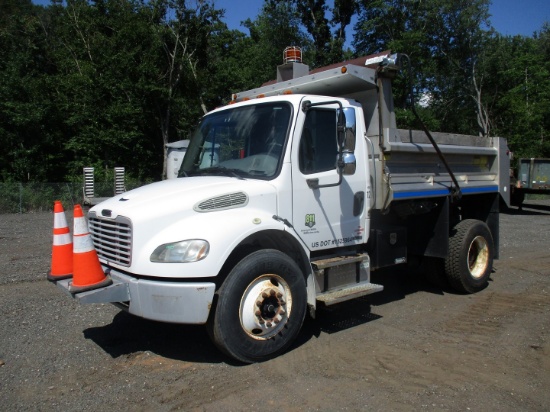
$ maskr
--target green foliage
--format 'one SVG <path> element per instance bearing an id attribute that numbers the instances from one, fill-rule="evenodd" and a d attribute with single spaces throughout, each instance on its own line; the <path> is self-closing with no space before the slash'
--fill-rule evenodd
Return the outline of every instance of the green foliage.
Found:
<path id="1" fill-rule="evenodd" d="M 548 137 L 550 133 L 550 72 L 550 64 L 548 50 L 548 42 L 550 34 L 550 27 L 546 25 L 532 39 L 519 36 L 511 37 L 495 36 L 490 45 L 491 52 L 487 59 L 487 70 L 490 80 L 487 85 L 492 101 L 491 111 L 493 122 L 494 134 L 508 137 L 509 145 L 518 157 L 550 157 L 550 145 Z"/>
<path id="2" fill-rule="evenodd" d="M 65 206 L 73 206 L 77 203 L 81 203 L 82 197 L 82 189 L 81 185 L 68 183 L 53 183 L 31 182 L 25 183 L 5 182 L 0 184 L 0 213 L 20 213 L 52 211 L 55 200 L 61 200 Z"/>
<path id="3" fill-rule="evenodd" d="M 46 212 L 53 211 L 53 205 L 55 200 L 60 200 L 66 209 L 74 207 L 75 204 L 82 204 L 83 200 L 83 191 L 82 176 L 80 176 L 80 181 L 57 183 L 29 182 L 25 183 L 15 182 L 6 182 L 0 183 L 0 214 L 7 213 L 15 213 Z M 104 181 L 100 173 L 96 173 L 96 178 L 100 177 L 95 183 L 95 194 L 99 197 L 108 197 L 113 196 L 114 184 L 114 180 Z M 152 183 L 152 181 L 140 181 L 130 177 L 126 179 L 125 187 L 128 191 L 146 184 Z"/>
<path id="4" fill-rule="evenodd" d="M 205 111 L 229 102 L 231 93 L 256 87 L 276 77 L 276 66 L 282 63 L 282 51 L 289 45 L 302 45 L 305 62 L 314 68 L 356 56 L 390 49 L 408 54 L 413 62 L 413 89 L 421 116 L 433 130 L 506 137 L 517 156 L 550 157 L 550 28 L 548 23 L 530 37 L 497 35 L 491 30 L 488 12 L 489 0 L 338 0 L 332 1 L 265 0 L 258 18 L 242 22 L 245 32 L 228 29 L 213 1 L 157 0 L 53 0 L 48 7 L 34 6 L 30 0 L 0 0 L 0 182 L 80 181 L 83 166 L 95 166 L 97 181 L 111 185 L 112 167 L 125 166 L 128 181 L 160 180 L 164 167 L 164 144 L 186 138 Z M 408 108 L 408 83 L 405 75 L 394 80 L 396 112 L 400 127 L 418 127 Z M 356 15 L 353 50 L 346 50 L 346 29 Z"/>
<path id="5" fill-rule="evenodd" d="M 345 60 L 350 58 L 352 53 L 344 48 L 346 40 L 346 28 L 350 23 L 357 10 L 357 0 L 334 0 L 332 8 L 328 6 L 326 0 L 312 0 L 308 1 L 294 0 L 266 0 L 264 8 L 275 7 L 280 7 L 282 11 L 287 13 L 288 17 L 299 23 L 299 30 L 306 29 L 301 35 L 301 43 L 287 43 L 286 46 L 293 45 L 300 45 L 304 48 L 307 64 L 313 68 L 320 67 Z"/>
<path id="6" fill-rule="evenodd" d="M 205 71 L 207 64 L 207 44 L 213 25 L 218 21 L 219 13 L 206 3 L 188 7 L 185 1 L 98 0 L 93 2 L 82 0 L 68 0 L 64 7 L 57 1 L 47 8 L 33 7 L 30 3 L 6 9 L 13 14 L 10 19 L 3 19 L 0 35 L 0 141 L 6 149 L 1 155 L 3 179 L 32 180 L 66 180 L 86 166 L 100 162 L 106 169 L 123 164 L 130 174 L 140 179 L 160 176 L 163 169 L 164 146 L 168 141 L 180 139 L 203 112 L 201 99 L 208 79 L 197 74 Z"/>
<path id="7" fill-rule="evenodd" d="M 250 40 L 242 43 L 239 63 L 248 69 L 247 83 L 245 89 L 255 87 L 276 77 L 276 67 L 283 63 L 283 51 L 287 46 L 294 45 L 306 46 L 308 41 L 300 26 L 296 8 L 291 2 L 272 2 L 266 1 L 259 16 L 254 22 L 250 20 L 245 21 L 244 25 L 250 32 Z"/>
<path id="8" fill-rule="evenodd" d="M 361 0 L 355 30 L 354 45 L 358 54 L 367 54 L 387 50 L 408 53 L 414 66 L 413 87 L 416 101 L 429 96 L 427 103 L 421 108 L 422 116 L 435 130 L 487 136 L 499 135 L 508 138 L 509 146 L 520 156 L 545 157 L 549 155 L 548 135 L 550 82 L 550 37 L 548 23 L 531 38 L 519 36 L 499 36 L 489 27 L 488 0 L 463 1 L 437 0 L 426 2 L 415 0 Z M 407 89 L 405 79 L 398 79 L 394 86 L 398 122 L 402 126 L 415 126 L 412 117 L 407 111 Z"/>
<path id="9" fill-rule="evenodd" d="M 463 1 L 447 0 L 434 0 L 426 3 L 416 0 L 362 0 L 360 4 L 360 10 L 355 29 L 354 45 L 358 54 L 367 54 L 389 50 L 405 53 L 410 57 L 414 70 L 413 87 L 417 100 L 428 92 L 430 96 L 430 107 L 434 112 L 433 116 L 440 120 L 446 131 L 477 134 L 477 107 L 473 98 L 475 94 L 474 86 L 475 66 L 479 60 L 489 32 L 483 29 L 488 25 L 488 0 Z M 407 99 L 408 88 L 396 88 L 396 102 L 399 107 L 404 107 Z"/>

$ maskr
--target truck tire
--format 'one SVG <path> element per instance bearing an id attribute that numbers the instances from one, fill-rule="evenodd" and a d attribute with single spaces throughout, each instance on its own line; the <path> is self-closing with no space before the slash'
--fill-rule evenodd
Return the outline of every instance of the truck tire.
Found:
<path id="1" fill-rule="evenodd" d="M 465 219 L 457 224 L 453 229 L 449 241 L 449 252 L 448 256 L 445 260 L 445 269 L 446 275 L 451 287 L 460 292 L 467 293 L 474 293 L 485 288 L 489 279 L 492 270 L 494 251 L 494 242 L 490 231 L 487 225 L 482 221 L 471 219 Z"/>
<path id="2" fill-rule="evenodd" d="M 287 349 L 299 332 L 303 323 L 307 306 L 307 296 L 304 276 L 298 266 L 290 257 L 276 250 L 261 250 L 252 253 L 241 260 L 231 271 L 217 293 L 217 300 L 207 323 L 208 332 L 213 341 L 222 352 L 244 363 L 260 362 L 275 357 Z"/>

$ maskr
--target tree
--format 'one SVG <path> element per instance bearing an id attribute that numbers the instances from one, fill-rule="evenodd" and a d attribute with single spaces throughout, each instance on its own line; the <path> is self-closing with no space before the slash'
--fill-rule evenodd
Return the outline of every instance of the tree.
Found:
<path id="1" fill-rule="evenodd" d="M 0 152 L 0 175 L 3 180 L 25 181 L 29 180 L 44 180 L 47 176 L 60 177 L 56 171 L 55 164 L 62 159 L 62 151 L 56 150 L 59 146 L 59 135 L 50 128 L 56 117 L 55 101 L 51 99 L 47 83 L 40 74 L 49 67 L 46 57 L 44 41 L 41 37 L 40 8 L 33 6 L 30 1 L 0 0 L 0 76 L 0 144 L 3 148 Z"/>
<path id="2" fill-rule="evenodd" d="M 201 85 L 200 72 L 206 70 L 209 38 L 219 20 L 221 13 L 205 1 L 197 1 L 194 5 L 190 5 L 184 0 L 158 0 L 152 3 L 157 15 L 164 16 L 161 24 L 156 26 L 155 34 L 162 48 L 164 57 L 160 62 L 159 85 L 153 88 L 156 110 L 158 114 L 163 147 L 163 176 L 166 170 L 166 154 L 164 148 L 167 143 L 179 137 L 177 130 L 187 129 L 194 123 L 200 114 L 204 114 L 207 110 L 203 96 L 204 91 Z M 172 120 L 177 113 L 176 121 Z"/>
<path id="3" fill-rule="evenodd" d="M 429 37 L 432 41 L 428 44 L 434 51 L 434 58 L 436 63 L 434 85 L 436 90 L 434 104 L 434 108 L 443 122 L 455 131 L 488 136 L 490 131 L 490 123 L 487 111 L 483 98 L 483 90 L 484 80 L 483 74 L 478 68 L 484 57 L 487 42 L 491 34 L 489 30 L 489 2 L 485 0 L 442 0 L 431 3 L 435 6 L 431 11 L 435 18 L 429 28 Z"/>
<path id="4" fill-rule="evenodd" d="M 48 8 L 49 18 L 44 25 L 44 31 L 49 47 L 49 55 L 55 68 L 49 77 L 57 95 L 58 107 L 62 115 L 61 129 L 66 136 L 67 164 L 70 175 L 88 165 L 109 167 L 124 165 L 131 174 L 141 179 L 159 177 L 165 169 L 165 143 L 180 138 L 181 130 L 187 129 L 204 111 L 200 73 L 206 61 L 207 41 L 213 23 L 220 15 L 210 5 L 200 2 L 190 5 L 184 1 L 160 0 L 147 2 L 139 0 L 95 0 L 91 3 L 84 0 L 68 0 L 65 7 L 55 4 Z"/>
<path id="5" fill-rule="evenodd" d="M 243 54 L 241 64 L 248 68 L 247 73 L 251 87 L 255 87 L 269 80 L 276 78 L 276 67 L 283 63 L 282 57 L 284 49 L 288 46 L 297 45 L 307 48 L 308 42 L 300 27 L 300 22 L 297 16 L 295 7 L 291 2 L 268 1 L 264 5 L 256 20 L 252 21 L 249 19 L 244 22 L 244 26 L 250 31 L 250 39 L 245 41 L 241 44 L 247 52 Z"/>
<path id="6" fill-rule="evenodd" d="M 301 44 L 306 52 L 307 62 L 311 67 L 319 67 L 338 62 L 350 57 L 352 53 L 344 50 L 346 38 L 346 29 L 357 9 L 357 0 L 335 0 L 332 9 L 327 5 L 325 0 L 266 0 L 265 5 L 271 7 L 278 5 L 293 15 L 293 19 L 298 21 L 308 34 L 309 39 L 302 38 Z M 332 18 L 327 17 L 332 14 Z"/>
<path id="7" fill-rule="evenodd" d="M 550 145 L 548 141 L 548 134 L 550 127 L 550 69 L 548 50 L 548 24 L 532 38 L 520 36 L 495 36 L 488 45 L 489 51 L 485 67 L 485 76 L 488 80 L 486 88 L 491 99 L 487 103 L 493 127 L 494 134 L 506 137 L 511 148 L 515 153 L 517 157 L 550 157 Z"/>
<path id="8" fill-rule="evenodd" d="M 417 107 L 430 127 L 445 131 L 505 136 L 518 156 L 550 156 L 550 45 L 550 28 L 547 23 L 531 37 L 495 35 L 488 23 L 488 0 L 430 0 L 335 0 L 332 8 L 323 0 L 266 0 L 258 18 L 242 23 L 250 34 L 228 29 L 222 14 L 209 0 L 51 0 L 49 7 L 34 6 L 30 0 L 0 0 L 0 180 L 73 180 L 85 165 L 107 170 L 123 165 L 131 176 L 142 180 L 159 178 L 165 168 L 165 143 L 185 138 L 205 111 L 226 103 L 233 92 L 250 89 L 276 77 L 275 67 L 282 63 L 282 52 L 286 46 L 297 45 L 304 49 L 304 62 L 314 67 L 345 60 L 351 53 L 345 49 L 345 34 L 353 15 L 358 12 L 354 42 L 356 54 L 368 54 L 388 49 L 409 54 L 414 66 L 413 88 L 416 102 L 424 97 L 424 107 Z M 408 105 L 406 76 L 396 78 L 394 92 L 399 124 L 415 127 Z"/>
<path id="9" fill-rule="evenodd" d="M 297 11 L 302 23 L 313 40 L 312 45 L 314 52 L 314 58 L 310 63 L 315 67 L 327 65 L 331 63 L 330 59 L 331 37 L 331 33 L 328 20 L 326 16 L 327 8 L 325 0 L 309 0 L 305 1 L 296 1 Z"/>
<path id="10" fill-rule="evenodd" d="M 352 17 L 356 14 L 358 7 L 357 0 L 334 0 L 333 17 L 331 20 L 331 24 L 335 27 L 335 32 L 332 40 L 331 41 L 331 57 L 332 63 L 345 60 L 351 57 L 350 51 L 345 51 L 346 35 L 346 28 L 350 25 Z"/>
<path id="11" fill-rule="evenodd" d="M 417 68 L 413 86 L 416 94 L 416 101 L 423 95 L 430 95 L 430 106 L 433 114 L 448 131 L 471 133 L 479 130 L 481 134 L 487 134 L 486 110 L 482 102 L 483 79 L 479 75 L 477 68 L 488 36 L 488 0 L 434 0 L 428 3 L 416 0 L 361 0 L 354 43 L 357 53 L 369 54 L 389 49 L 395 51 L 407 53 Z M 407 98 L 402 92 L 397 94 L 397 106 L 403 107 Z"/>

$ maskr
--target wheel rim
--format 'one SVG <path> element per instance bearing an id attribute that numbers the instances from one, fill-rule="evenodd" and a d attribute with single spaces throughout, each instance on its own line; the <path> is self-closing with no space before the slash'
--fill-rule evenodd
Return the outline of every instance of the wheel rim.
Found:
<path id="1" fill-rule="evenodd" d="M 253 281 L 246 289 L 241 300 L 239 311 L 240 320 L 242 328 L 250 337 L 260 340 L 266 340 L 274 337 L 286 327 L 292 307 L 292 298 L 288 284 L 280 276 L 273 274 L 264 274 Z"/>
<path id="2" fill-rule="evenodd" d="M 489 259 L 489 250 L 487 240 L 481 236 L 476 236 L 472 241 L 469 248 L 468 253 L 468 266 L 471 276 L 477 279 L 483 277 L 486 271 L 488 265 Z"/>

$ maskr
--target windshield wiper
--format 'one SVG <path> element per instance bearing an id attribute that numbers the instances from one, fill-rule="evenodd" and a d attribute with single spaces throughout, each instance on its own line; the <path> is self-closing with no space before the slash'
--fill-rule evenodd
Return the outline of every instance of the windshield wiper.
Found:
<path id="1" fill-rule="evenodd" d="M 234 169 L 228 168 L 221 166 L 213 166 L 215 167 L 211 167 L 203 169 L 198 170 L 195 172 L 204 173 L 220 173 L 220 172 L 230 177 L 235 177 L 242 180 L 245 180 L 243 176 L 236 172 L 240 172 L 242 173 L 243 171 L 239 169 Z"/>

